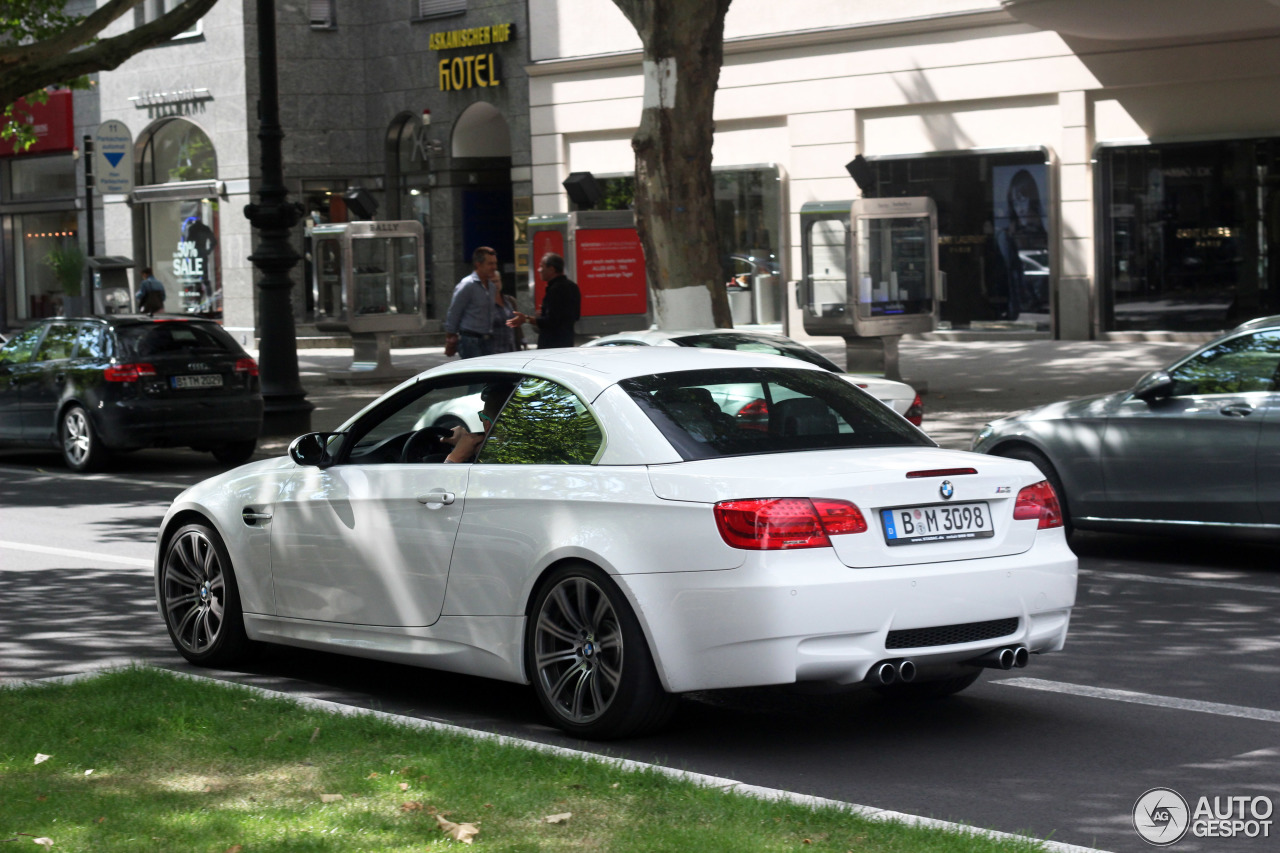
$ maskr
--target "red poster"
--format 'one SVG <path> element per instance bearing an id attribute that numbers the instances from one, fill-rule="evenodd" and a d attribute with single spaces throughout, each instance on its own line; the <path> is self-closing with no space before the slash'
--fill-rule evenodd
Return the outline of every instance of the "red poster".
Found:
<path id="1" fill-rule="evenodd" d="M 548 253 L 553 253 L 564 257 L 564 235 L 559 229 L 535 231 L 533 235 L 531 263 L 535 265 L 534 295 L 536 308 L 540 308 L 545 290 L 546 282 L 542 277 L 540 266 L 542 257 Z"/>
<path id="2" fill-rule="evenodd" d="M 580 229 L 575 233 L 576 249 L 577 279 L 582 295 L 582 316 L 641 315 L 647 313 L 647 291 L 643 250 L 635 228 L 614 228 L 610 229 Z"/>
<path id="3" fill-rule="evenodd" d="M 0 143 L 0 156 L 14 156 L 71 151 L 75 146 L 73 103 L 73 95 L 68 89 L 50 92 L 47 103 L 28 104 L 23 98 L 17 101 L 14 114 L 21 120 L 34 126 L 37 141 L 25 151 L 17 151 L 11 142 Z M 24 113 L 29 114 L 30 118 L 23 118 Z"/>

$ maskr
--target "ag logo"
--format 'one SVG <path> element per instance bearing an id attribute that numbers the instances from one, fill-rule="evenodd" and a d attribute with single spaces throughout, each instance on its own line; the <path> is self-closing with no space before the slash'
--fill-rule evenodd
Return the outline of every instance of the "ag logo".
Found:
<path id="1" fill-rule="evenodd" d="M 1186 800 L 1178 793 L 1168 788 L 1153 788 L 1144 793 L 1135 803 L 1133 810 L 1133 824 L 1135 829 L 1144 840 L 1155 846 L 1168 846 L 1182 839 L 1188 830 L 1190 814 Z"/>

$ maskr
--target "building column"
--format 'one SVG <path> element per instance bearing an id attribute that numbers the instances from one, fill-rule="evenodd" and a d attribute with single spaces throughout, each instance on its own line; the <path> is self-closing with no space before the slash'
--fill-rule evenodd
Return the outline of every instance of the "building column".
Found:
<path id="1" fill-rule="evenodd" d="M 1091 159 L 1094 140 L 1091 99 L 1086 91 L 1070 91 L 1059 94 L 1062 125 L 1059 155 L 1058 209 L 1057 282 L 1054 328 L 1054 337 L 1066 340 L 1088 340 L 1099 337 L 1099 299 L 1095 266 L 1093 177 Z"/>

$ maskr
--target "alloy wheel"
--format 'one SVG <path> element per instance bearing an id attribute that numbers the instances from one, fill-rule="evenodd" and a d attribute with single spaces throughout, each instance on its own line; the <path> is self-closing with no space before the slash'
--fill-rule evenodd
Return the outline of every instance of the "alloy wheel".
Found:
<path id="1" fill-rule="evenodd" d="M 82 409 L 76 408 L 71 410 L 64 416 L 63 425 L 63 447 L 65 456 L 72 467 L 79 468 L 84 466 L 92 450 L 92 436 L 87 416 Z"/>
<path id="2" fill-rule="evenodd" d="M 207 535 L 197 529 L 188 529 L 180 534 L 166 554 L 161 586 L 165 616 L 176 642 L 187 652 L 198 655 L 206 653 L 216 644 L 224 625 L 226 602 L 226 576 L 216 549 Z"/>
<path id="3" fill-rule="evenodd" d="M 554 708 L 568 722 L 581 725 L 593 722 L 608 710 L 618 692 L 623 677 L 624 651 L 622 632 L 614 607 L 606 593 L 590 579 L 570 576 L 557 584 L 544 599 L 536 620 L 534 636 L 534 663 L 539 689 Z"/>

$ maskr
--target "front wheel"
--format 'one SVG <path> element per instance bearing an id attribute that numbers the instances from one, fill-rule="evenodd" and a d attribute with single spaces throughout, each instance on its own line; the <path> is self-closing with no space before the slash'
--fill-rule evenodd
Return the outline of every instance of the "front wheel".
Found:
<path id="1" fill-rule="evenodd" d="M 183 526 L 172 536 L 165 550 L 158 589 L 161 609 L 167 629 L 176 648 L 190 662 L 205 666 L 229 665 L 244 657 L 251 646 L 244 629 L 238 588 L 229 555 L 218 534 L 203 523 L 194 523 Z"/>
<path id="2" fill-rule="evenodd" d="M 541 705 L 558 727 L 571 734 L 588 738 L 603 739 L 638 735 L 662 726 L 675 710 L 676 698 L 663 690 L 641 628 L 617 585 L 604 573 L 583 563 L 559 568 L 548 577 L 536 595 L 528 624 L 525 646 L 526 667 Z"/>
<path id="3" fill-rule="evenodd" d="M 108 456 L 108 451 L 102 442 L 93 426 L 87 411 L 79 406 L 71 406 L 62 415 L 59 426 L 60 445 L 65 463 L 73 471 L 79 473 L 90 472 L 101 468 Z"/>

